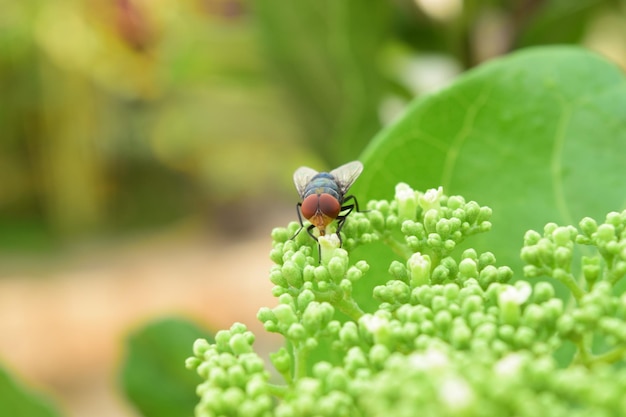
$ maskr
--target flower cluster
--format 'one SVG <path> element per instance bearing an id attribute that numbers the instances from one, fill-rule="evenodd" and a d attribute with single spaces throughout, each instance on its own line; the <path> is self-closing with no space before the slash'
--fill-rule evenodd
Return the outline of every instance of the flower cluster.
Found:
<path id="1" fill-rule="evenodd" d="M 268 386 L 269 372 L 265 370 L 264 361 L 251 349 L 255 337 L 243 324 L 235 323 L 228 331 L 224 330 L 217 333 L 214 344 L 209 344 L 205 339 L 198 339 L 193 346 L 194 356 L 187 360 L 186 366 L 191 369 L 195 369 L 204 381 L 198 387 L 197 392 L 201 400 L 196 408 L 196 416 L 214 416 L 218 415 L 243 416 L 268 416 L 273 404 L 273 400 Z"/>
<path id="2" fill-rule="evenodd" d="M 491 210 L 459 196 L 446 196 L 440 188 L 421 193 L 399 183 L 393 200 L 370 201 L 365 211 L 350 214 L 342 230 L 342 240 L 335 234 L 320 235 L 317 242 L 304 232 L 292 239 L 299 223 L 273 230 L 270 277 L 278 304 L 273 308 L 262 308 L 257 315 L 267 331 L 281 334 L 287 343 L 269 358 L 283 382 L 270 383 L 270 374 L 252 348 L 253 336 L 241 323 L 216 335 L 216 344 L 198 341 L 187 364 L 202 376 L 197 416 L 410 416 L 418 410 L 427 415 L 475 416 L 602 415 L 626 413 L 626 402 L 621 394 L 626 387 L 626 371 L 612 367 L 626 355 L 626 297 L 614 295 L 616 281 L 624 274 L 626 213 L 611 213 L 603 226 L 584 218 L 579 230 L 571 226 L 546 225 L 543 236 L 533 231 L 526 233 L 522 256 L 529 264 L 524 271 L 528 278 L 548 275 L 566 284 L 576 301 L 567 307 L 550 282 L 513 281 L 512 269 L 498 265 L 493 253 L 458 249 L 459 244 L 474 234 L 489 231 Z M 595 247 L 599 254 L 583 257 L 580 272 L 586 285 L 575 279 L 574 259 L 577 244 Z M 393 256 L 377 255 L 355 260 L 361 249 L 384 247 Z M 577 348 L 576 357 L 564 360 L 558 354 L 568 342 Z M 367 288 L 367 297 L 359 296 Z"/>
<path id="3" fill-rule="evenodd" d="M 528 279 L 544 275 L 556 279 L 568 288 L 576 300 L 576 304 L 560 318 L 557 324 L 558 333 L 564 339 L 571 340 L 578 348 L 576 361 L 590 366 L 599 363 L 611 363 L 621 361 L 626 354 L 626 294 L 620 294 L 616 287 L 619 282 L 626 274 L 626 210 L 620 213 L 612 212 L 607 215 L 604 223 L 599 225 L 595 220 L 587 217 L 581 220 L 578 229 L 573 226 L 559 226 L 551 222 L 545 226 L 543 236 L 535 231 L 528 231 L 524 238 L 524 246 L 521 252 L 521 258 L 529 264 L 523 270 Z M 586 255 L 581 257 L 579 265 L 575 260 L 574 253 L 577 248 Z M 581 278 L 576 278 L 577 272 Z"/>

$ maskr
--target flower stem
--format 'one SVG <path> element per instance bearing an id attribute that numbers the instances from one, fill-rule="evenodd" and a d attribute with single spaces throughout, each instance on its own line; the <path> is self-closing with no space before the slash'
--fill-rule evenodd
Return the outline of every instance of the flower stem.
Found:
<path id="1" fill-rule="evenodd" d="M 336 305 L 337 309 L 349 317 L 356 322 L 362 317 L 364 313 L 358 305 L 355 300 L 342 298 Z"/>
<path id="2" fill-rule="evenodd" d="M 280 385 L 268 383 L 267 387 L 271 395 L 272 395 L 279 398 L 284 398 L 288 391 L 288 387 L 284 385 Z"/>

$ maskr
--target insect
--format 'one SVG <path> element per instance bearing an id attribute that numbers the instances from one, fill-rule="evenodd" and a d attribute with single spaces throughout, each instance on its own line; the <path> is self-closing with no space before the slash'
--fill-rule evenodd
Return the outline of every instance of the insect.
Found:
<path id="1" fill-rule="evenodd" d="M 351 161 L 329 172 L 320 172 L 308 167 L 301 167 L 296 170 L 293 177 L 296 188 L 302 201 L 297 204 L 297 211 L 300 227 L 293 237 L 297 236 L 304 227 L 302 216 L 311 223 L 306 229 L 307 233 L 317 241 L 318 239 L 313 233 L 313 229 L 317 228 L 321 236 L 325 236 L 327 226 L 335 220 L 338 222 L 336 232 L 341 245 L 340 232 L 347 216 L 354 208 L 359 212 L 358 202 L 353 195 L 346 196 L 347 191 L 364 169 L 362 163 L 358 161 Z"/>

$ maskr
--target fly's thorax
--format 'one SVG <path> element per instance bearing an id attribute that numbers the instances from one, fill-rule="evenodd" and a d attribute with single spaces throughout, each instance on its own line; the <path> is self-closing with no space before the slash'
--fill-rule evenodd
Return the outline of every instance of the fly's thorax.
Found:
<path id="1" fill-rule="evenodd" d="M 343 202 L 343 196 L 339 185 L 331 174 L 323 172 L 313 177 L 306 187 L 303 194 L 303 199 L 304 199 L 313 194 L 328 194 L 335 198 L 340 204 Z"/>

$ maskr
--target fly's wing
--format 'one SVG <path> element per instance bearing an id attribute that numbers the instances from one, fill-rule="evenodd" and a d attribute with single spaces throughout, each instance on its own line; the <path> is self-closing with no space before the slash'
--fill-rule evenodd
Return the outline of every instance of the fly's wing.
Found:
<path id="1" fill-rule="evenodd" d="M 335 179 L 339 185 L 341 190 L 344 195 L 350 187 L 355 181 L 361 173 L 363 169 L 362 163 L 358 161 L 352 161 L 341 166 L 331 171 L 330 173 Z"/>
<path id="2" fill-rule="evenodd" d="M 314 176 L 319 173 L 315 170 L 306 166 L 302 166 L 295 171 L 293 177 L 296 188 L 301 198 L 303 197 L 304 191 L 307 185 Z"/>

